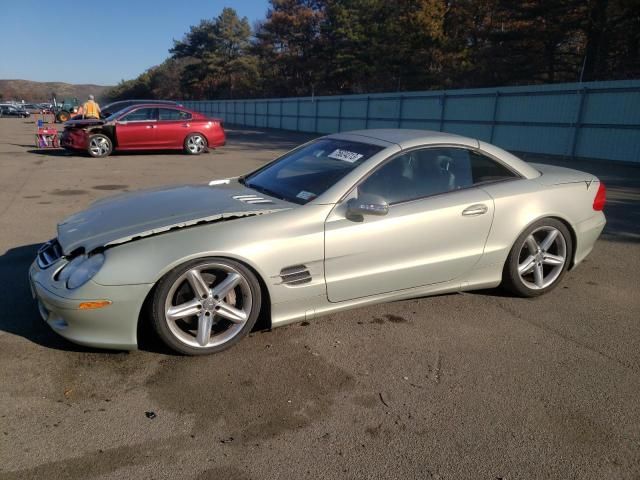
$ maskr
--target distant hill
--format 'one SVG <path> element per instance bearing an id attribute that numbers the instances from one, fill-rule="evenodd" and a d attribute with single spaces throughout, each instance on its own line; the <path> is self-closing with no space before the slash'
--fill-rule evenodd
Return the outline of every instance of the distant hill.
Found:
<path id="1" fill-rule="evenodd" d="M 27 102 L 42 102 L 51 100 L 52 92 L 56 94 L 58 100 L 75 97 L 81 100 L 86 99 L 89 94 L 93 94 L 98 101 L 112 87 L 108 86 L 87 84 L 72 84 L 61 82 L 38 82 L 18 79 L 0 80 L 0 93 L 2 96 L 2 100 L 24 100 Z"/>

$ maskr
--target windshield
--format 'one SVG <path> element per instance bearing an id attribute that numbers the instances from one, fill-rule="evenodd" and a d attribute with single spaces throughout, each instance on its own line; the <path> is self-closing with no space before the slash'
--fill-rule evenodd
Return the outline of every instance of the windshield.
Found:
<path id="1" fill-rule="evenodd" d="M 117 106 L 115 107 L 119 109 L 118 110 L 114 112 L 105 112 L 109 114 L 105 119 L 108 122 L 112 121 L 121 116 L 124 111 L 133 108 L 130 106 L 126 106 L 122 108 L 120 108 Z"/>
<path id="2" fill-rule="evenodd" d="M 244 178 L 243 183 L 248 187 L 277 198 L 300 204 L 305 204 L 323 193 L 355 168 L 384 148 L 379 146 L 351 141 L 326 138 L 315 141 L 284 156 L 274 162 Z"/>

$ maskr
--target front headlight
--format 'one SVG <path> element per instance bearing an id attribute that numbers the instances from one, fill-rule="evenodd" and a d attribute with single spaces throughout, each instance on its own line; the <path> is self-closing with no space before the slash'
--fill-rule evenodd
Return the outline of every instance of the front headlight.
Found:
<path id="1" fill-rule="evenodd" d="M 92 255 L 91 257 L 82 256 L 77 257 L 73 260 L 62 270 L 58 276 L 59 280 L 66 282 L 67 288 L 72 289 L 78 288 L 90 280 L 99 270 L 103 264 L 105 259 L 104 255 L 100 253 Z"/>
<path id="2" fill-rule="evenodd" d="M 67 281 L 71 275 L 81 263 L 83 263 L 87 258 L 84 254 L 76 257 L 64 266 L 61 271 L 57 274 L 56 280 L 63 282 L 66 286 Z"/>

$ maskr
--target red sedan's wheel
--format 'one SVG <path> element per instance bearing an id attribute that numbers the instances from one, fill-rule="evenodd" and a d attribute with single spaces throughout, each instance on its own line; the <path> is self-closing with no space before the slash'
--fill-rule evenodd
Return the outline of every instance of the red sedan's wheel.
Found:
<path id="1" fill-rule="evenodd" d="M 198 155 L 206 151 L 207 151 L 208 146 L 206 138 L 203 135 L 196 133 L 187 136 L 184 142 L 184 147 L 185 153 L 192 155 Z"/>
<path id="2" fill-rule="evenodd" d="M 111 154 L 112 150 L 112 143 L 110 138 L 105 135 L 101 134 L 90 135 L 87 151 L 90 156 L 96 158 L 100 158 L 105 157 Z"/>

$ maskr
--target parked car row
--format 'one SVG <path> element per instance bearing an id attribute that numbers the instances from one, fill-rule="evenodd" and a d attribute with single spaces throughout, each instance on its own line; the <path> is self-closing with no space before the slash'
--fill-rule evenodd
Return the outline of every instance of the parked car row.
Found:
<path id="1" fill-rule="evenodd" d="M 30 116 L 30 112 L 25 109 L 20 107 L 19 104 L 10 104 L 0 104 L 0 117 L 12 117 L 25 118 Z"/>

